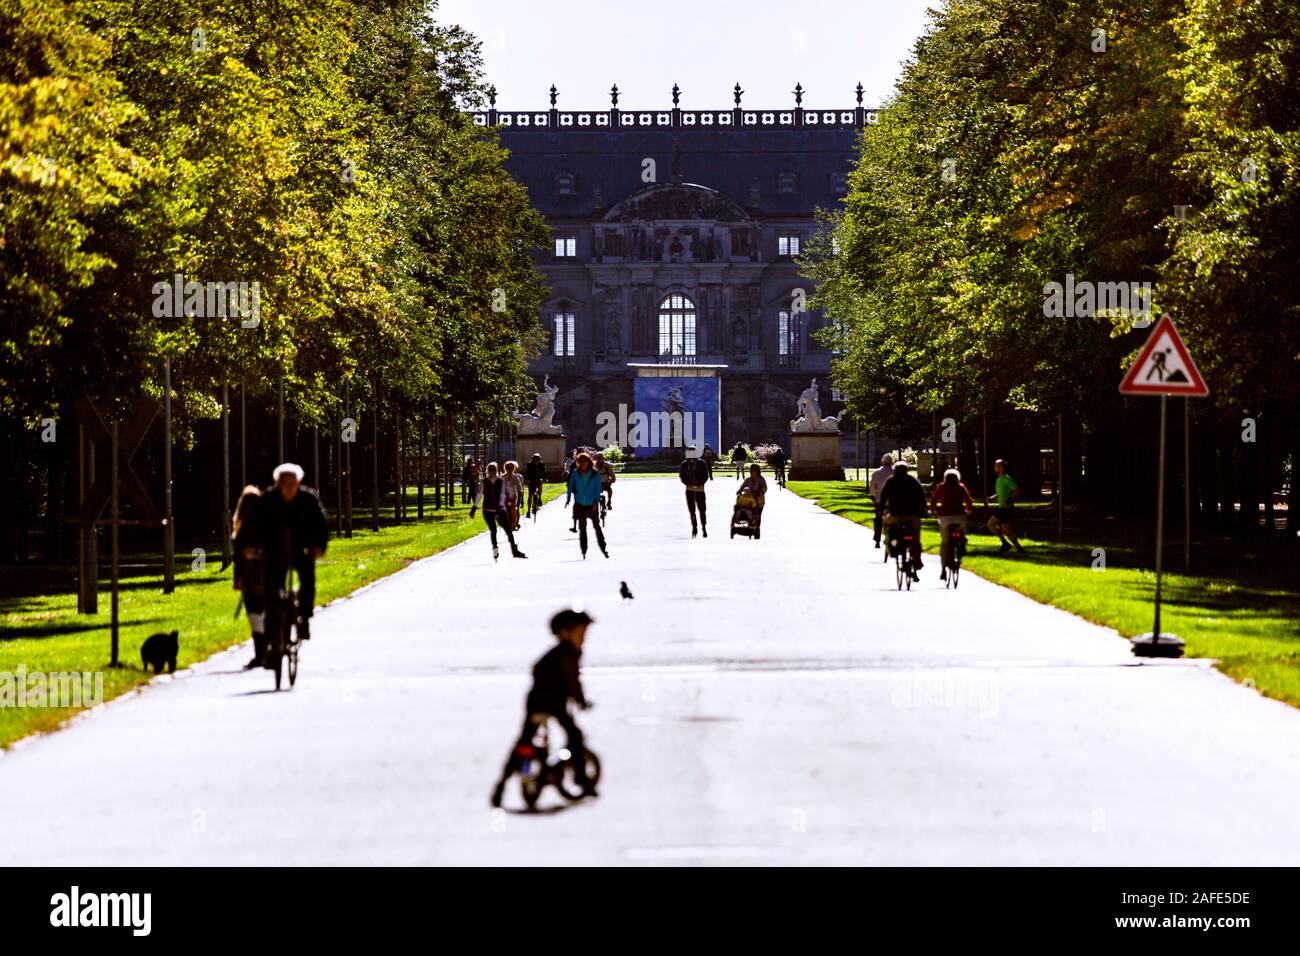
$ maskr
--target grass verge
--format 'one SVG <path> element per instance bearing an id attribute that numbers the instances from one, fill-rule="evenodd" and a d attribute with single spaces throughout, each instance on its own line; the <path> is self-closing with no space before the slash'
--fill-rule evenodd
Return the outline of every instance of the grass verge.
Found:
<path id="1" fill-rule="evenodd" d="M 1212 658 L 1222 672 L 1270 696 L 1300 707 L 1300 590 L 1294 569 L 1254 555 L 1225 555 L 1223 545 L 1217 545 L 1217 565 L 1204 574 L 1165 573 L 1162 630 L 1186 640 L 1188 656 Z M 998 554 L 998 540 L 982 528 L 985 517 L 980 509 L 970 524 L 969 551 L 963 567 L 989 580 L 1132 637 L 1152 630 L 1154 572 L 1149 566 L 1151 545 L 1140 543 L 1130 525 L 1072 514 L 1063 543 L 1021 536 L 1028 552 L 1023 556 Z M 789 482 L 789 489 L 837 515 L 870 527 L 875 508 L 862 483 L 828 482 Z M 936 561 L 927 563 L 926 574 L 937 574 L 938 535 L 936 522 L 929 520 L 922 525 L 925 551 L 936 554 Z M 1042 514 L 1047 508 L 1023 507 L 1026 529 L 1056 526 Z M 1165 544 L 1167 560 L 1182 560 L 1174 541 Z M 1104 561 L 1104 570 L 1097 569 L 1099 557 Z"/>
<path id="2" fill-rule="evenodd" d="M 152 675 L 141 669 L 139 648 L 148 634 L 175 629 L 180 631 L 180 668 L 249 639 L 245 617 L 234 618 L 238 597 L 232 586 L 231 570 L 221 571 L 219 559 L 196 571 L 178 558 L 176 588 L 172 595 L 163 595 L 161 576 L 152 569 L 147 573 L 124 573 L 119 590 L 120 668 L 109 668 L 111 635 L 107 581 L 102 581 L 97 615 L 77 615 L 75 593 L 18 595 L 0 599 L 0 749 L 31 733 L 56 729 L 79 708 L 5 705 L 4 675 L 18 675 L 20 667 L 27 675 L 102 672 L 105 701 L 147 683 Z M 353 538 L 332 538 L 326 556 L 318 562 L 317 607 L 478 534 L 485 527 L 480 516 L 470 520 L 467 506 L 459 505 L 448 510 L 426 513 L 426 518 L 374 532 L 357 527 L 366 521 L 365 512 L 355 511 Z M 563 492 L 563 487 L 552 484 L 544 488 L 547 502 Z M 107 560 L 102 558 L 100 571 L 106 575 Z M 8 700 L 15 700 L 11 683 Z"/>

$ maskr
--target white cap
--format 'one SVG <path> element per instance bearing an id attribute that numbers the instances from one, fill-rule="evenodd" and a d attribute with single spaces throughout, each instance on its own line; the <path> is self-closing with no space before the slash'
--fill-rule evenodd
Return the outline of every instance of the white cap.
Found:
<path id="1" fill-rule="evenodd" d="M 687 448 L 686 455 L 688 459 L 693 459 L 698 457 L 698 452 L 695 446 L 692 445 Z"/>
<path id="2" fill-rule="evenodd" d="M 286 462 L 279 465 L 273 470 L 273 481 L 278 482 L 279 478 L 284 474 L 293 474 L 300 483 L 304 476 L 304 471 L 302 467 L 293 463 Z"/>

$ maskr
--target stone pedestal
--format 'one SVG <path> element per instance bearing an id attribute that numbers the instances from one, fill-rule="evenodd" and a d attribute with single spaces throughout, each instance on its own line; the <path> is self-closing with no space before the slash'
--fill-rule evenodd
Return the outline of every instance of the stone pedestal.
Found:
<path id="1" fill-rule="evenodd" d="M 791 433 L 791 462 L 788 474 L 788 480 L 845 480 L 841 457 L 841 435 L 839 431 L 820 432 L 801 432 Z"/>
<path id="2" fill-rule="evenodd" d="M 562 435 L 516 435 L 516 453 L 521 469 L 525 467 L 535 453 L 540 454 L 545 467 L 546 481 L 551 482 L 562 481 L 567 439 Z"/>

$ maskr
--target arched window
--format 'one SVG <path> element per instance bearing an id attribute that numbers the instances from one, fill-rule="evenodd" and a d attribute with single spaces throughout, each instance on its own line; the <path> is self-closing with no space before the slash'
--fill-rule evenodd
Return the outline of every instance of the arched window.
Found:
<path id="1" fill-rule="evenodd" d="M 659 352 L 661 356 L 696 356 L 696 313 L 695 304 L 686 296 L 679 294 L 672 294 L 663 299 L 659 308 Z"/>

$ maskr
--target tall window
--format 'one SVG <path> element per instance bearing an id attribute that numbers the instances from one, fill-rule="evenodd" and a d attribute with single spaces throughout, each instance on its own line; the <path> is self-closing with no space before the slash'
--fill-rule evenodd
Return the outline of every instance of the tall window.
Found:
<path id="1" fill-rule="evenodd" d="M 798 256 L 800 249 L 800 236 L 796 233 L 789 233 L 778 235 L 778 256 Z"/>
<path id="2" fill-rule="evenodd" d="M 554 312 L 553 317 L 553 355 L 559 357 L 573 357 L 576 353 L 575 322 L 575 316 L 573 312 Z"/>
<path id="3" fill-rule="evenodd" d="M 696 352 L 696 313 L 694 303 L 688 298 L 678 293 L 667 297 L 660 303 L 659 320 L 659 352 L 661 356 L 694 356 Z"/>
<path id="4" fill-rule="evenodd" d="M 576 237 L 572 236 L 556 236 L 554 241 L 555 245 L 555 255 L 558 257 L 576 257 Z"/>
<path id="5" fill-rule="evenodd" d="M 778 354 L 782 364 L 792 364 L 798 357 L 800 340 L 799 327 L 799 313 L 781 309 L 778 313 L 778 328 L 777 333 Z"/>

